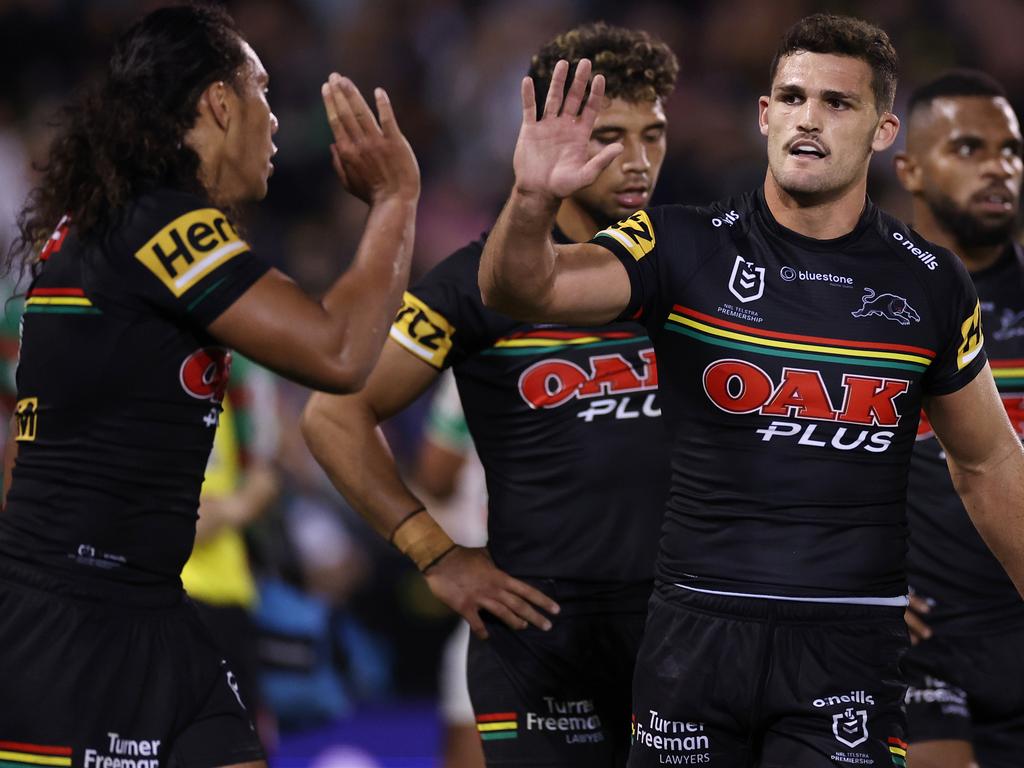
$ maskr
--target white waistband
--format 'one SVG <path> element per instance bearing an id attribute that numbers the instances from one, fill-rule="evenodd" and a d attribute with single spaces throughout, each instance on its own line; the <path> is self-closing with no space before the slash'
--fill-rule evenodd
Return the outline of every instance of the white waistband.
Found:
<path id="1" fill-rule="evenodd" d="M 698 588 L 677 583 L 674 585 L 686 590 L 715 595 L 783 601 L 818 603 L 853 604 L 879 606 L 906 607 L 909 603 L 909 596 L 883 597 L 866 597 L 862 596 L 840 597 L 825 597 L 821 598 L 784 596 L 721 591 Z"/>

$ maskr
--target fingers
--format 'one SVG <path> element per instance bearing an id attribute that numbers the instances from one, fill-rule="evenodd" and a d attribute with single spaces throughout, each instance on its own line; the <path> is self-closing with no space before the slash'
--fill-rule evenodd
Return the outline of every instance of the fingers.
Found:
<path id="1" fill-rule="evenodd" d="M 562 107 L 562 114 L 572 117 L 578 116 L 586 91 L 591 70 L 591 62 L 584 58 L 578 62 L 574 77 Z"/>
<path id="2" fill-rule="evenodd" d="M 516 579 L 510 577 L 505 585 L 505 589 L 527 600 L 534 605 L 539 607 L 548 613 L 557 615 L 560 611 L 560 606 L 546 595 L 530 585 Z"/>
<path id="3" fill-rule="evenodd" d="M 569 62 L 563 59 L 557 62 L 553 71 L 548 91 L 543 114 L 544 118 L 557 116 L 559 114 L 563 98 L 564 88 L 569 66 Z"/>
<path id="4" fill-rule="evenodd" d="M 905 621 L 909 629 L 911 642 L 915 645 L 921 641 L 929 639 L 932 634 L 930 627 L 926 624 L 912 611 L 905 611 Z"/>
<path id="5" fill-rule="evenodd" d="M 537 122 L 535 85 L 531 77 L 528 76 L 523 78 L 521 85 L 521 93 L 523 109 L 523 123 L 533 123 Z"/>
<path id="6" fill-rule="evenodd" d="M 380 127 L 384 136 L 390 138 L 397 136 L 400 132 L 389 97 L 384 89 L 379 87 L 374 90 L 375 99 L 380 122 Z"/>
<path id="7" fill-rule="evenodd" d="M 483 596 L 479 601 L 480 606 L 482 607 L 511 628 L 517 630 L 522 630 L 527 628 L 528 622 L 523 618 L 517 615 L 501 601 Z"/>
<path id="8" fill-rule="evenodd" d="M 601 149 L 601 151 L 586 162 L 580 172 L 581 187 L 589 185 L 594 182 L 601 173 L 624 149 L 623 145 L 619 142 L 615 142 Z"/>
<path id="9" fill-rule="evenodd" d="M 551 621 L 536 610 L 528 603 L 511 592 L 506 592 L 501 596 L 504 602 L 515 615 L 536 627 L 545 631 L 551 630 L 552 625 Z"/>
<path id="10" fill-rule="evenodd" d="M 337 174 L 345 187 L 348 188 L 348 179 L 340 153 L 336 144 L 332 143 L 329 148 L 330 148 L 332 159 L 332 165 Z"/>
<path id="11" fill-rule="evenodd" d="M 606 83 L 604 75 L 600 74 L 594 76 L 593 80 L 590 85 L 590 92 L 583 107 L 582 113 L 580 115 L 581 122 L 585 125 L 588 131 L 591 130 L 602 107 Z M 576 110 L 573 114 L 580 111 L 578 105 Z M 590 68 L 588 60 L 588 73 Z M 585 60 L 581 60 L 581 66 Z"/>
<path id="12" fill-rule="evenodd" d="M 488 639 L 489 635 L 478 611 L 474 610 L 466 614 L 462 614 L 464 619 L 466 620 L 473 634 L 482 640 Z"/>

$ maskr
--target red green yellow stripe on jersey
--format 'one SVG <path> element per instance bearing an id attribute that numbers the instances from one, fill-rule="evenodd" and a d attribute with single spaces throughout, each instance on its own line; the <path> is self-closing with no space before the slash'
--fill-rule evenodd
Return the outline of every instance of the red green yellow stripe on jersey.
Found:
<path id="1" fill-rule="evenodd" d="M 636 334 L 626 331 L 573 331 L 554 329 L 540 329 L 515 333 L 498 339 L 491 348 L 486 350 L 481 354 L 514 355 L 526 355 L 560 351 L 567 348 L 612 346 L 633 342 L 638 338 Z"/>
<path id="2" fill-rule="evenodd" d="M 869 342 L 792 334 L 753 328 L 714 317 L 680 305 L 675 305 L 664 326 L 666 330 L 689 336 L 705 343 L 727 348 L 786 358 L 839 363 L 852 363 L 872 367 L 892 368 L 921 372 L 934 360 L 935 352 L 921 347 L 893 343 Z"/>
<path id="3" fill-rule="evenodd" d="M 478 733 L 483 741 L 513 739 L 518 738 L 518 729 L 517 714 L 513 712 L 502 712 L 479 715 L 476 717 Z"/>
<path id="4" fill-rule="evenodd" d="M 25 313 L 76 314 L 101 314 L 100 310 L 94 306 L 90 299 L 86 297 L 83 290 L 79 288 L 36 288 L 29 291 L 26 301 Z"/>
<path id="5" fill-rule="evenodd" d="M 887 741 L 893 765 L 899 768 L 905 768 L 907 764 L 906 759 L 908 744 L 900 739 L 893 737 L 889 737 Z"/>
<path id="6" fill-rule="evenodd" d="M 996 360 L 990 359 L 993 376 L 999 389 L 1003 391 L 1024 389 L 1024 359 L 1008 359 Z"/>
<path id="7" fill-rule="evenodd" d="M 27 743 L 10 741 L 0 741 L 0 768 L 27 768 L 31 766 L 72 766 L 72 747 L 46 745 L 39 745 Z"/>

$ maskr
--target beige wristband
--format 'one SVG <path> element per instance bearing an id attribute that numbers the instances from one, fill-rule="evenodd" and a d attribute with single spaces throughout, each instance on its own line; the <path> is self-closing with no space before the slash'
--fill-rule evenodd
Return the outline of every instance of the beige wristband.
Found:
<path id="1" fill-rule="evenodd" d="M 390 540 L 398 550 L 411 559 L 420 571 L 424 572 L 455 548 L 455 544 L 446 533 L 427 512 L 425 508 L 413 512 L 402 521 L 391 534 Z"/>

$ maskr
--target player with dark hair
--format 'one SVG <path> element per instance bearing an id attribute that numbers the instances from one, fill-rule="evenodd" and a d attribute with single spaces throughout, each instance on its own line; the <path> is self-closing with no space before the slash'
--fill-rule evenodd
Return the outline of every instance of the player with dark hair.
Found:
<path id="1" fill-rule="evenodd" d="M 466 619 L 475 634 L 470 643 L 467 678 L 488 765 L 624 766 L 629 743 L 629 686 L 651 583 L 661 509 L 668 486 L 665 435 L 656 398 L 657 370 L 649 339 L 635 322 L 616 322 L 599 328 L 517 322 L 482 306 L 476 279 L 483 242 L 476 241 L 446 258 L 407 293 L 380 361 L 364 391 L 352 397 L 313 395 L 302 425 L 311 450 L 349 501 L 424 572 L 432 592 Z M 584 142 L 594 152 L 616 141 L 625 148 L 614 162 L 561 202 L 548 225 L 558 242 L 580 242 L 648 202 L 664 158 L 666 120 L 662 103 L 672 90 L 678 66 L 670 49 L 643 32 L 593 23 L 558 36 L 533 59 L 529 79 L 545 89 L 558 58 L 593 57 L 611 85 Z M 487 549 L 457 547 L 405 485 L 376 429 L 379 423 L 411 404 L 447 367 L 453 367 L 470 432 L 486 472 L 489 500 Z"/>
<path id="2" fill-rule="evenodd" d="M 907 506 L 911 533 L 907 577 L 914 595 L 908 618 L 917 641 L 902 662 L 910 686 L 906 698 L 911 768 L 1009 768 L 1020 765 L 1024 747 L 1024 603 L 1005 571 L 978 534 L 950 479 L 944 453 L 926 417 L 922 419 L 912 457 Z M 1024 250 L 1015 241 L 1023 171 L 1021 127 L 1001 85 L 985 73 L 972 70 L 950 70 L 917 89 L 909 99 L 906 150 L 895 157 L 900 182 L 912 194 L 915 228 L 931 241 L 955 252 L 970 272 L 979 296 L 988 357 L 1005 409 L 1019 435 L 1024 433 Z"/>
<path id="3" fill-rule="evenodd" d="M 266 766 L 236 681 L 182 590 L 179 574 L 192 548 L 200 489 L 228 379 L 230 347 L 285 375 L 333 392 L 360 388 L 377 358 L 408 273 L 419 184 L 417 162 L 397 126 L 385 93 L 376 92 L 380 124 L 351 82 L 333 73 L 321 90 L 334 137 L 334 165 L 345 186 L 371 206 L 355 262 L 318 303 L 254 255 L 231 221 L 231 208 L 266 195 L 277 122 L 267 102 L 268 73 L 227 15 L 211 8 L 180 6 L 156 10 L 132 26 L 117 42 L 104 78 L 71 112 L 50 153 L 42 183 L 20 219 L 22 239 L 11 258 L 34 274 L 25 305 L 14 429 L 4 468 L 13 472 L 0 522 L 0 760 L 5 764 L 210 768 L 214 766 Z"/>
<path id="4" fill-rule="evenodd" d="M 672 480 L 649 615 L 633 681 L 635 739 L 630 766 L 707 763 L 717 767 L 814 768 L 824 765 L 903 765 L 906 754 L 900 660 L 909 642 L 905 625 L 906 476 L 922 403 L 948 454 L 953 479 L 972 517 L 1021 589 L 1024 585 L 1024 455 L 999 400 L 983 351 L 978 302 L 969 277 L 957 258 L 878 209 L 865 197 L 869 159 L 893 144 L 900 124 L 890 109 L 897 57 L 883 30 L 849 17 L 816 14 L 797 23 L 784 37 L 775 60 L 770 93 L 759 100 L 759 129 L 767 137 L 768 167 L 763 188 L 706 207 L 666 206 L 642 210 L 583 245 L 555 244 L 548 233 L 560 200 L 595 177 L 622 149 L 613 144 L 592 157 L 586 142 L 605 83 L 596 75 L 585 98 L 590 69 L 581 62 L 567 96 L 561 98 L 568 67 L 560 62 L 541 118 L 537 118 L 532 82 L 523 82 L 523 123 L 515 155 L 515 189 L 484 247 L 479 280 L 486 306 L 535 322 L 602 323 L 631 317 L 646 325 L 658 356 L 660 391 L 671 441 Z"/>

